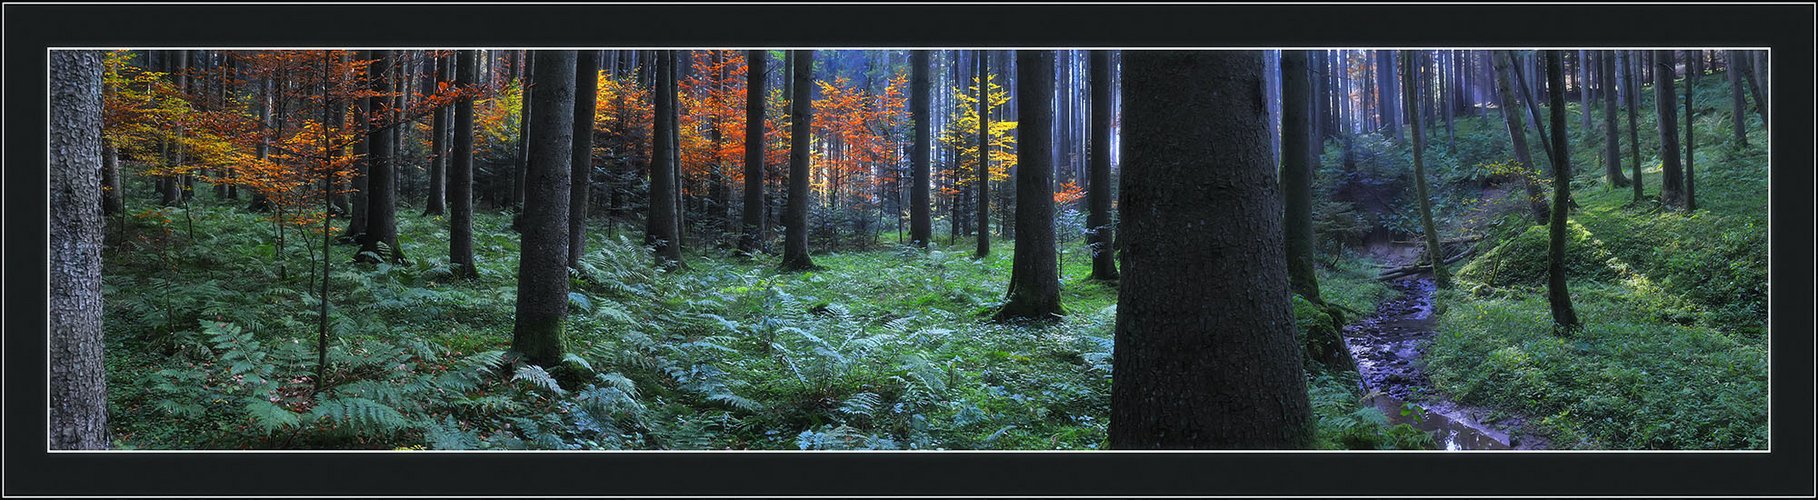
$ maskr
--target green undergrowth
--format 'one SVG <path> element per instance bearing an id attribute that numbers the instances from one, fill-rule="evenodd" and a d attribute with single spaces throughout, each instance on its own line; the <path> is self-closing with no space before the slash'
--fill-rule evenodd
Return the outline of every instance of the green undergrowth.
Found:
<path id="1" fill-rule="evenodd" d="M 1727 81 L 1720 72 L 1704 77 L 1697 86 L 1696 211 L 1664 210 L 1658 201 L 1661 180 L 1652 113 L 1640 113 L 1645 198 L 1636 204 L 1631 188 L 1609 186 L 1602 177 L 1600 136 L 1574 141 L 1574 199 L 1580 206 L 1571 212 L 1567 245 L 1569 290 L 1584 328 L 1566 335 L 1554 335 L 1545 294 L 1546 226 L 1534 226 L 1525 214 L 1509 214 L 1488 230 L 1483 252 L 1459 269 L 1459 283 L 1440 298 L 1450 307 L 1439 319 L 1439 332 L 1428 355 L 1428 372 L 1441 391 L 1465 403 L 1488 406 L 1526 417 L 1526 426 L 1564 448 L 1651 449 L 1764 449 L 1767 445 L 1767 155 L 1759 119 L 1749 113 L 1749 144 L 1745 147 L 1732 143 Z M 1625 120 L 1623 160 L 1627 174 L 1629 153 Z M 1653 110 L 1651 92 L 1645 91 L 1644 110 Z"/>

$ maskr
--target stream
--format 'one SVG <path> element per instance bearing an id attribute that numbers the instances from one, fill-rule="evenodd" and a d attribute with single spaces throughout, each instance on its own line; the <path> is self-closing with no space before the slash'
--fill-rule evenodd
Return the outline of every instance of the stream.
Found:
<path id="1" fill-rule="evenodd" d="M 1489 410 L 1457 404 L 1442 397 L 1422 371 L 1419 360 L 1434 334 L 1433 301 L 1435 286 L 1431 277 L 1419 276 L 1396 280 L 1391 286 L 1401 294 L 1379 305 L 1375 312 L 1344 328 L 1343 337 L 1371 403 L 1388 415 L 1391 425 L 1404 423 L 1433 434 L 1439 450 L 1482 450 L 1537 449 L 1544 447 L 1544 442 L 1537 439 L 1523 439 L 1500 429 L 1520 423 L 1513 419 L 1486 423 Z"/>

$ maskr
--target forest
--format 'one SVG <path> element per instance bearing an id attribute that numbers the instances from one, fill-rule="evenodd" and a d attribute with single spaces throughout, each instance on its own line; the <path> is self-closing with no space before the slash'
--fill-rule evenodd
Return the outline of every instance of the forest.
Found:
<path id="1" fill-rule="evenodd" d="M 628 50 L 52 50 L 49 55 L 50 449 L 650 450 L 1539 449 L 1766 450 L 1768 441 L 1768 62 L 1765 50 Z"/>

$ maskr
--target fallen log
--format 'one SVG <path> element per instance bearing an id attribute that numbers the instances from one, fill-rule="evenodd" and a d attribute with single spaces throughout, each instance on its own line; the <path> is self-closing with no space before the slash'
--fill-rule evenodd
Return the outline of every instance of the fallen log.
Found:
<path id="1" fill-rule="evenodd" d="M 1424 263 L 1415 264 L 1386 270 L 1378 274 L 1375 279 L 1380 280 L 1392 280 L 1432 270 L 1431 265 Z M 1462 260 L 1467 257 L 1474 254 L 1479 246 L 1474 244 L 1464 250 L 1443 260 L 1441 265 L 1451 265 Z"/>

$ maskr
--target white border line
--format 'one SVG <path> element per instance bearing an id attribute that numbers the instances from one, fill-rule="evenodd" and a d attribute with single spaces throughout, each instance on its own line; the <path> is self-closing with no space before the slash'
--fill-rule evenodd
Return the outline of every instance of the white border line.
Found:
<path id="1" fill-rule="evenodd" d="M 1407 450 L 949 450 L 471 450 L 54 450 L 45 447 L 48 454 L 195 454 L 199 453 L 310 454 L 413 454 L 589 454 L 593 453 L 662 454 L 787 454 L 864 453 L 881 454 L 972 453 L 995 454 L 1039 453 L 1094 454 L 1205 454 L 1209 453 L 1318 454 L 1480 454 L 1768 454 L 1772 452 L 1772 209 L 1772 134 L 1767 141 L 1769 183 L 1768 224 L 1769 240 L 1768 355 L 1769 372 L 1768 397 L 1768 449 L 1758 450 Z M 843 51 L 887 50 L 1183 50 L 1204 51 L 1287 50 L 1737 50 L 1767 52 L 1770 74 L 1765 92 L 1771 97 L 1772 47 L 1748 46 L 1542 46 L 1516 47 L 1486 46 L 1445 46 L 1167 47 L 951 46 L 869 46 L 847 47 L 787 46 L 372 46 L 135 46 L 99 45 L 95 46 L 47 46 L 45 81 L 49 81 L 49 51 L 66 50 L 347 50 L 373 49 L 396 50 L 820 50 Z M 50 351 L 46 348 L 46 418 L 48 434 L 50 388 L 49 381 Z M 1586 2 L 1473 3 L 1472 5 L 1542 4 L 1600 5 Z M 264 4 L 293 5 L 345 4 L 349 2 L 276 2 Z M 918 2 L 890 2 L 881 4 L 940 5 L 959 6 L 980 4 L 953 4 Z M 742 3 L 704 2 L 684 5 L 762 5 Z M 1410 4 L 1405 2 L 1360 2 L 1341 5 Z M 1280 2 L 1245 2 L 1220 5 L 1276 5 Z M 675 2 L 627 2 L 632 5 L 667 5 Z M 50 122 L 48 85 L 46 91 L 45 123 Z M 1127 3 L 1070 3 L 1061 5 L 1126 5 Z M 1810 5 L 1802 2 L 1763 2 L 1772 5 Z M 104 2 L 99 5 L 142 5 L 136 2 Z M 777 4 L 829 5 L 809 2 L 773 2 Z M 50 265 L 48 258 L 45 267 L 48 296 Z M 217 3 L 176 2 L 171 4 L 222 5 Z M 64 4 L 55 2 L 21 2 L 29 5 Z M 48 223 L 46 227 L 46 254 L 50 252 Z M 1130 2 L 1139 4 L 1194 5 L 1174 3 Z M 1771 130 L 1772 110 L 1768 110 L 1771 121 L 1764 123 L 1764 130 Z M 361 5 L 411 4 L 409 3 L 357 3 Z M 445 2 L 497 5 L 490 2 Z M 51 332 L 47 329 L 45 338 L 49 346 Z M 1032 5 L 1024 3 L 1006 3 L 1002 5 Z"/>

